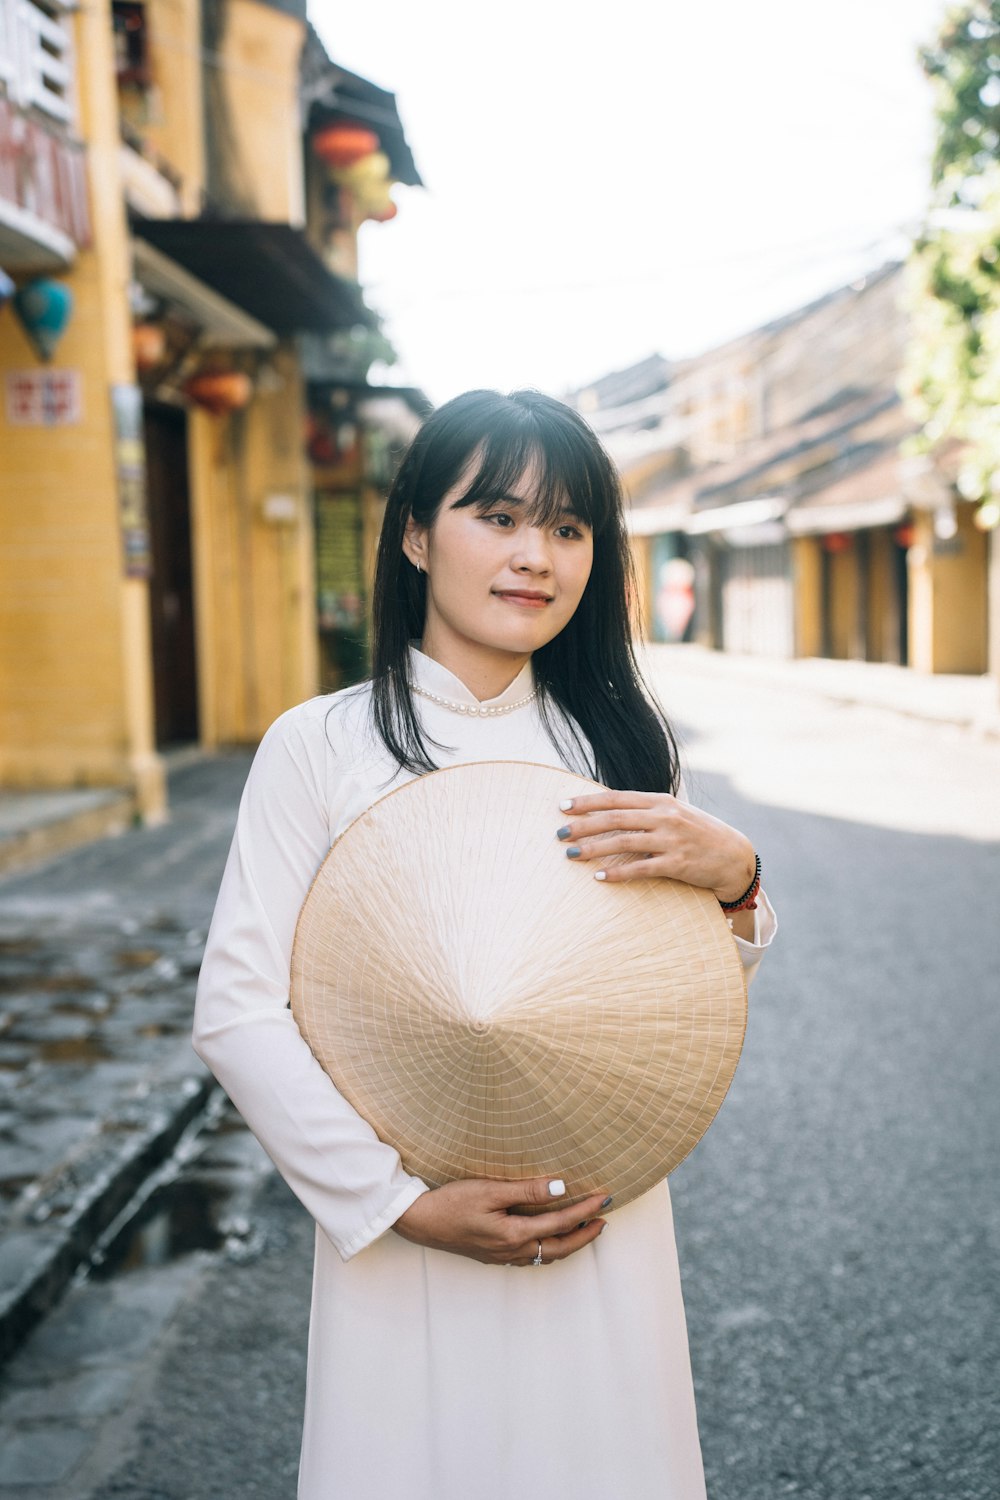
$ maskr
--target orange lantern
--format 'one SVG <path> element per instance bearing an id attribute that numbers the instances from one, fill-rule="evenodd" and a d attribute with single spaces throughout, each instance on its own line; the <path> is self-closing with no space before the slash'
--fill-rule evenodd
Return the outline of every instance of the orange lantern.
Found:
<path id="1" fill-rule="evenodd" d="M 245 407 L 252 397 L 253 387 L 250 378 L 241 372 L 230 371 L 226 372 L 208 372 L 195 376 L 183 386 L 187 395 L 200 406 L 216 415 L 223 414 Z"/>
<path id="2" fill-rule="evenodd" d="M 312 150 L 317 157 L 331 167 L 342 168 L 350 166 L 377 150 L 380 144 L 378 136 L 372 131 L 360 126 L 344 124 L 337 124 L 318 131 L 312 138 Z"/>
<path id="3" fill-rule="evenodd" d="M 840 554 L 850 550 L 853 544 L 851 535 L 847 533 L 833 533 L 823 536 L 822 543 L 825 552 L 832 554 Z"/>
<path id="4" fill-rule="evenodd" d="M 132 334 L 134 357 L 138 371 L 143 374 L 154 368 L 162 362 L 166 349 L 166 333 L 161 325 L 153 323 L 140 323 L 133 327 Z"/>
<path id="5" fill-rule="evenodd" d="M 901 525 L 893 532 L 893 539 L 900 548 L 908 549 L 916 543 L 917 529 L 913 523 L 906 523 Z"/>

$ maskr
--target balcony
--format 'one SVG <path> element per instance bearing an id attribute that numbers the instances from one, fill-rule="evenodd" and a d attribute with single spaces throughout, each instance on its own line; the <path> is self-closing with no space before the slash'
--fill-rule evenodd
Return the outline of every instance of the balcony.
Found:
<path id="1" fill-rule="evenodd" d="M 0 0 L 0 260 L 8 269 L 30 271 L 58 269 L 70 264 L 77 250 L 90 243 L 90 233 L 83 149 L 73 130 L 76 117 L 75 78 L 69 5 L 59 0 Z"/>

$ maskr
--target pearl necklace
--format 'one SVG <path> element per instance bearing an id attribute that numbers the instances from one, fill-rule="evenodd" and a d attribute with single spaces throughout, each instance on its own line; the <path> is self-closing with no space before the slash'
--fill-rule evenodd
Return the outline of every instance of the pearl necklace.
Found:
<path id="1" fill-rule="evenodd" d="M 527 705 L 537 696 L 537 689 L 533 689 L 528 695 L 511 703 L 490 705 L 468 704 L 445 698 L 414 684 L 412 689 L 421 696 L 450 711 L 469 716 L 496 716 L 511 713 Z"/>

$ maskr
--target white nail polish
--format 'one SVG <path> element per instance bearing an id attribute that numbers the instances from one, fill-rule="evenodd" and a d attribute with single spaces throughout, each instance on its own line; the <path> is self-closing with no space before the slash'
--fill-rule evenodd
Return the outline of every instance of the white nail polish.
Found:
<path id="1" fill-rule="evenodd" d="M 606 880 L 606 873 L 604 870 L 596 871 L 594 876 L 595 880 L 602 881 Z"/>
<path id="2" fill-rule="evenodd" d="M 559 803 L 559 809 L 564 812 L 570 811 L 573 805 L 572 798 Z"/>
<path id="3" fill-rule="evenodd" d="M 565 1183 L 562 1179 L 553 1179 L 548 1184 L 548 1191 L 552 1197 L 559 1197 L 564 1195 L 566 1190 Z"/>

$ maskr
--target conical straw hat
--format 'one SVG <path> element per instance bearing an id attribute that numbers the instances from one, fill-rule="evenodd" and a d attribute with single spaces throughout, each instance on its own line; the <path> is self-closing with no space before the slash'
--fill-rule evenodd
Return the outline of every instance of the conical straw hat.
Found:
<path id="1" fill-rule="evenodd" d="M 378 801 L 339 837 L 317 875 L 298 920 L 292 962 L 291 1004 L 298 1026 L 337 1086 L 383 1140 L 397 1148 L 406 1169 L 433 1187 L 460 1178 L 518 1179 L 544 1174 L 563 1177 L 572 1198 L 606 1189 L 620 1206 L 660 1181 L 691 1151 L 717 1112 L 732 1079 L 742 1047 L 747 1013 L 745 975 L 728 926 L 712 893 L 659 877 L 619 884 L 594 881 L 593 872 L 623 856 L 575 864 L 555 836 L 561 799 L 601 788 L 574 774 L 529 762 L 462 764 L 414 779 Z"/>

